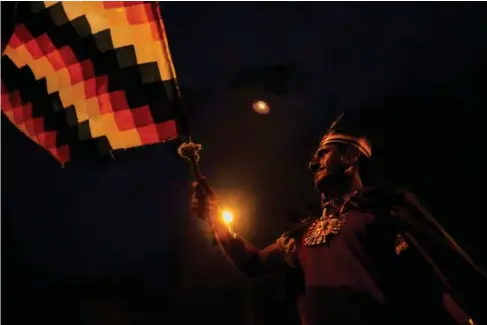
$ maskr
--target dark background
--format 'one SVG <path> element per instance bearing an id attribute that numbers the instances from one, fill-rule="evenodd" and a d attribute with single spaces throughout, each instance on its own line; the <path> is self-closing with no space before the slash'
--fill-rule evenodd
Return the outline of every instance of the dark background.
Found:
<path id="1" fill-rule="evenodd" d="M 322 133 L 342 109 L 363 113 L 378 146 L 376 162 L 383 183 L 406 185 L 419 195 L 441 222 L 479 262 L 486 247 L 483 230 L 485 145 L 484 138 L 487 76 L 486 7 L 481 3 L 261 3 L 161 3 L 173 57 L 190 115 L 195 140 L 203 144 L 201 168 L 216 189 L 225 205 L 235 210 L 237 231 L 260 247 L 272 241 L 289 225 L 291 219 L 313 213 L 319 201 L 305 166 Z M 103 158 L 69 164 L 64 169 L 46 152 L 19 133 L 2 115 L 2 314 L 7 325 L 32 321 L 68 324 L 149 324 L 170 322 L 167 317 L 176 317 L 183 325 L 198 315 L 198 321 L 219 324 L 292 324 L 293 313 L 283 311 L 293 304 L 285 299 L 278 278 L 250 282 L 239 275 L 210 243 L 205 226 L 189 217 L 190 169 L 176 154 L 176 144 L 157 145 L 116 153 L 114 160 Z M 251 103 L 259 98 L 268 101 L 272 113 L 266 116 L 254 114 Z M 2 39 L 8 38 L 8 21 L 13 5 L 2 2 Z"/>

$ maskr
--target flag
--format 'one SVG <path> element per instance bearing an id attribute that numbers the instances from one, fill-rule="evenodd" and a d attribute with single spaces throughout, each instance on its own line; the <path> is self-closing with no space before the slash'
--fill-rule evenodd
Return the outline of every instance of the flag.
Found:
<path id="1" fill-rule="evenodd" d="M 76 158 L 77 149 L 88 143 L 95 146 L 100 153 L 158 143 L 177 138 L 178 134 L 176 123 L 180 111 L 178 86 L 158 3 L 138 1 L 55 1 L 51 2 L 19 2 L 18 16 L 11 36 L 2 54 L 1 107 L 3 114 L 25 135 L 48 151 L 62 164 Z"/>

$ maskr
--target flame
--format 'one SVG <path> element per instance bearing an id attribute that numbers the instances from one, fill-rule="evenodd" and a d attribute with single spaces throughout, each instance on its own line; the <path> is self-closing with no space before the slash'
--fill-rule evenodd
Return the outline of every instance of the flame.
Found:
<path id="1" fill-rule="evenodd" d="M 225 224 L 230 225 L 233 221 L 234 217 L 232 212 L 228 210 L 224 210 L 223 212 L 222 210 L 222 218 Z"/>

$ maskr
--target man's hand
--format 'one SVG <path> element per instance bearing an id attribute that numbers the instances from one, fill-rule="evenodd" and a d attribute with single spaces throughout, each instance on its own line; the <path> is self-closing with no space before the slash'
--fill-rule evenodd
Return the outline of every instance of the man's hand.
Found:
<path id="1" fill-rule="evenodd" d="M 204 177 L 198 181 L 192 183 L 192 192 L 191 210 L 192 214 L 203 220 L 208 220 L 208 217 L 219 213 L 219 205 L 218 201 L 214 192 L 210 187 L 208 183 Z"/>

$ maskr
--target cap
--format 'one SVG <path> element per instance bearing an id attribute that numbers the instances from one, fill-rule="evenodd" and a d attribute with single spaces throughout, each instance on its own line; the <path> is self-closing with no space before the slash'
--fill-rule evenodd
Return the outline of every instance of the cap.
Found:
<path id="1" fill-rule="evenodd" d="M 357 148 L 365 157 L 370 158 L 372 155 L 372 146 L 370 140 L 360 132 L 360 122 L 355 119 L 345 119 L 345 115 L 343 112 L 332 124 L 326 134 L 322 137 L 319 148 L 323 147 L 329 144 L 334 144 L 338 143 L 351 145 Z"/>

